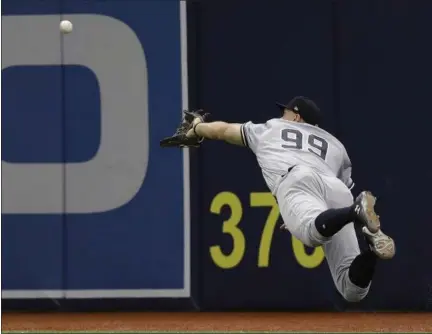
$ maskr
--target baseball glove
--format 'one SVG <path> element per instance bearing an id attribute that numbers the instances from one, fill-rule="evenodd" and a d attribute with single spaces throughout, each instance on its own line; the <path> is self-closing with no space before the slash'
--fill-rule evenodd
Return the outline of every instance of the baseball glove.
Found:
<path id="1" fill-rule="evenodd" d="M 187 132 L 192 128 L 194 120 L 199 117 L 203 123 L 209 115 L 208 113 L 203 113 L 203 110 L 192 111 L 184 110 L 183 113 L 183 117 L 181 122 L 173 136 L 164 138 L 160 142 L 160 147 L 179 147 L 177 148 L 186 147 L 199 147 L 204 139 L 203 137 L 192 137 L 190 138 L 186 137 Z"/>

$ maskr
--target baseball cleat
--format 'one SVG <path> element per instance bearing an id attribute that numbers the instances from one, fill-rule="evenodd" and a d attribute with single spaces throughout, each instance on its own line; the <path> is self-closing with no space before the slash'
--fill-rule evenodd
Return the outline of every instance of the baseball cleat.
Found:
<path id="1" fill-rule="evenodd" d="M 383 233 L 380 229 L 375 233 L 371 233 L 365 225 L 362 229 L 362 231 L 365 235 L 369 243 L 371 249 L 379 258 L 384 260 L 393 258 L 395 254 L 396 249 L 395 248 L 395 243 L 393 239 Z"/>
<path id="2" fill-rule="evenodd" d="M 354 212 L 356 216 L 356 221 L 367 228 L 371 233 L 377 233 L 380 228 L 380 223 L 379 216 L 375 212 L 374 208 L 376 199 L 371 192 L 367 191 L 363 191 L 356 199 L 354 203 Z"/>

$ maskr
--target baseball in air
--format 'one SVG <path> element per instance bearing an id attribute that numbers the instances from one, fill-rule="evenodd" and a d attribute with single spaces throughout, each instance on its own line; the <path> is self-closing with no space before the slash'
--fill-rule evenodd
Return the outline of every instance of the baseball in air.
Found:
<path id="1" fill-rule="evenodd" d="M 73 26 L 71 22 L 67 20 L 64 20 L 60 22 L 60 28 L 61 32 L 66 34 L 72 32 L 73 28 Z"/>

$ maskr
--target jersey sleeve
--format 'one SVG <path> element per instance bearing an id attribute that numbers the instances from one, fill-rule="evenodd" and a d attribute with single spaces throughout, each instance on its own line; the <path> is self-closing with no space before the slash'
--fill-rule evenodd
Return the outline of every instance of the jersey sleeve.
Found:
<path id="1" fill-rule="evenodd" d="M 264 132 L 267 128 L 267 124 L 255 124 L 249 121 L 241 125 L 241 134 L 243 142 L 245 146 L 250 148 L 254 153 L 256 153 L 258 145 L 259 145 L 260 138 Z"/>

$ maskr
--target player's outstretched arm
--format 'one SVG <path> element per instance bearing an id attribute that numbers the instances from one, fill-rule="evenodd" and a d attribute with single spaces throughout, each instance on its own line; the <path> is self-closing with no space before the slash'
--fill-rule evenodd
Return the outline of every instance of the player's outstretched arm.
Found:
<path id="1" fill-rule="evenodd" d="M 187 134 L 186 137 L 191 137 L 195 136 L 202 137 L 213 140 L 222 140 L 228 143 L 241 146 L 245 146 L 244 140 L 243 140 L 241 128 L 241 124 L 234 123 L 230 123 L 219 121 L 207 123 L 201 122 L 200 120 L 196 119 L 192 128 Z"/>

